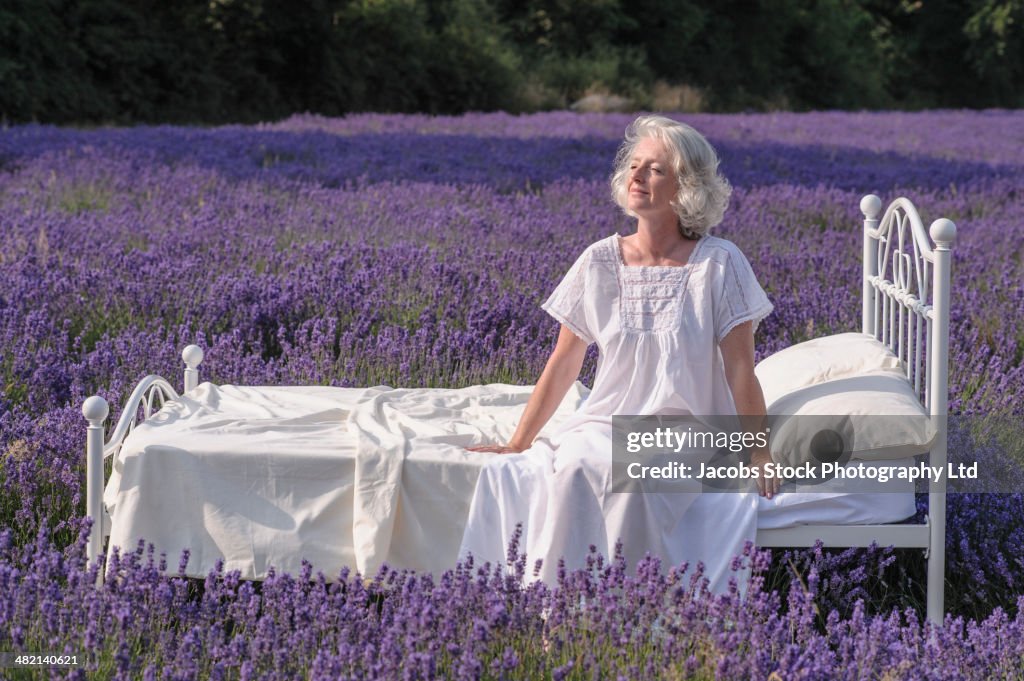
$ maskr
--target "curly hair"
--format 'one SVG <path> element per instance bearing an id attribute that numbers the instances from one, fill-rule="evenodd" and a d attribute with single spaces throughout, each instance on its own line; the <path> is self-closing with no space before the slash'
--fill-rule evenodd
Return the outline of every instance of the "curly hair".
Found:
<path id="1" fill-rule="evenodd" d="M 624 140 L 615 157 L 615 168 L 610 180 L 613 199 L 629 216 L 637 217 L 628 207 L 629 168 L 636 146 L 642 138 L 655 138 L 662 142 L 668 150 L 680 188 L 671 203 L 678 217 L 680 231 L 685 238 L 698 239 L 721 221 L 729 201 L 731 187 L 725 177 L 718 173 L 719 159 L 714 149 L 702 135 L 690 126 L 661 116 L 641 116 L 627 127 Z"/>

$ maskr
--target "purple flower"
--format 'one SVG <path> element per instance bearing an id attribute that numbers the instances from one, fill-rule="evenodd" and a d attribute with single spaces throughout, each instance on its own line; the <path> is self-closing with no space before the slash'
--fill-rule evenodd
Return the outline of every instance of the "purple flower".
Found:
<path id="1" fill-rule="evenodd" d="M 950 355 L 951 461 L 980 461 L 1017 494 L 950 494 L 947 503 L 947 622 L 934 631 L 921 621 L 924 563 L 917 551 L 865 550 L 744 551 L 733 566 L 751 565 L 753 576 L 745 594 L 707 595 L 701 566 L 626 565 L 621 555 L 592 554 L 584 571 L 571 572 L 559 561 L 558 588 L 520 587 L 530 567 L 514 542 L 503 565 L 464 564 L 441 576 L 384 571 L 369 585 L 348 571 L 325 579 L 313 564 L 255 585 L 219 568 L 202 580 L 184 578 L 190 556 L 159 556 L 148 546 L 111 555 L 109 565 L 86 566 L 81 401 L 95 392 L 111 401 L 111 423 L 138 379 L 151 372 L 179 380 L 181 347 L 195 342 L 206 350 L 203 378 L 221 383 L 440 386 L 536 381 L 558 329 L 539 306 L 583 247 L 632 226 L 609 202 L 606 178 L 628 115 L 488 114 L 443 117 L 361 114 L 334 120 L 306 114 L 262 126 L 74 130 L 32 125 L 6 128 L 0 139 L 0 528 L 0 646 L 44 645 L 86 653 L 86 669 L 124 678 L 388 678 L 665 675 L 743 678 L 978 678 L 1019 676 L 1024 644 L 1021 592 L 1024 576 L 1024 476 L 1012 456 L 1024 391 L 1024 272 L 1018 255 L 1023 213 L 1021 111 L 912 113 L 831 113 L 686 116 L 717 146 L 735 192 L 719 233 L 741 247 L 776 306 L 757 332 L 758 359 L 802 339 L 859 328 L 861 195 L 911 196 L 929 221 L 943 215 L 957 221 Z M 590 350 L 580 378 L 592 383 L 597 354 Z M 100 568 L 117 576 L 93 588 Z"/>

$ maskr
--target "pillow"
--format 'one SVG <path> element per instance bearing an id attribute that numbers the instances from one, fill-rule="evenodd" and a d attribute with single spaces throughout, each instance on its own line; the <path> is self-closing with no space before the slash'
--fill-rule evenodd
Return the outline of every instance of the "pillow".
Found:
<path id="1" fill-rule="evenodd" d="M 861 375 L 832 380 L 792 391 L 775 400 L 768 407 L 768 421 L 771 427 L 770 448 L 774 462 L 797 467 L 805 462 L 844 461 L 849 459 L 874 460 L 894 459 L 922 454 L 929 451 L 936 437 L 936 425 L 927 413 L 904 376 L 891 370 L 882 370 Z"/>
<path id="2" fill-rule="evenodd" d="M 764 359 L 754 369 L 764 391 L 766 403 L 770 403 L 792 391 L 831 380 L 878 371 L 889 371 L 895 373 L 905 373 L 902 363 L 888 347 L 869 334 L 857 333 L 844 333 L 810 340 L 782 350 Z"/>

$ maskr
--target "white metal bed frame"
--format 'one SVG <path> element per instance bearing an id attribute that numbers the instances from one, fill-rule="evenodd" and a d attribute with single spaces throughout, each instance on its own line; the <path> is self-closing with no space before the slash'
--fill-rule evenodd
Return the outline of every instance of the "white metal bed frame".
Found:
<path id="1" fill-rule="evenodd" d="M 880 197 L 867 194 L 859 204 L 864 215 L 862 332 L 871 334 L 889 347 L 904 363 L 908 379 L 931 416 L 944 419 L 948 412 L 948 359 L 951 270 L 951 246 L 957 233 L 953 221 L 938 218 L 926 231 L 915 207 L 907 198 L 896 198 L 879 220 L 882 204 Z M 924 549 L 927 560 L 927 619 L 940 624 L 944 613 L 946 494 L 945 476 L 929 482 L 929 511 L 925 524 L 851 525 L 804 525 L 790 528 L 757 530 L 756 544 L 762 547 L 811 547 L 820 540 L 825 547 L 866 547 L 874 543 L 883 546 Z M 115 454 L 133 427 L 156 411 L 156 407 L 179 397 L 173 386 L 159 375 L 148 375 L 136 386 L 110 438 L 104 443 L 104 424 L 110 408 L 99 395 L 88 398 L 81 409 L 89 425 L 87 431 L 87 514 L 94 520 L 87 553 L 90 564 L 103 554 L 105 540 L 109 537 L 111 520 L 103 504 L 104 459 Z M 204 356 L 199 346 L 191 345 L 183 349 L 185 393 L 198 386 L 198 367 Z M 946 468 L 947 458 L 945 427 L 939 427 L 928 465 Z"/>

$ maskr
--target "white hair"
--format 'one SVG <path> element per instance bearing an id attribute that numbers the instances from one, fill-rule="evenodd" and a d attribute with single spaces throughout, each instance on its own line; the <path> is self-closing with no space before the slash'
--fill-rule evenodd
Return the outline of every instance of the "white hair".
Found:
<path id="1" fill-rule="evenodd" d="M 629 166 L 638 142 L 645 138 L 653 138 L 662 142 L 669 153 L 674 171 L 679 183 L 678 191 L 671 204 L 678 217 L 680 232 L 687 238 L 698 239 L 720 222 L 728 205 L 731 189 L 728 182 L 718 171 L 719 159 L 714 149 L 702 135 L 690 126 L 661 116 L 641 116 L 627 127 L 624 140 L 616 155 L 614 172 L 611 178 L 611 187 L 613 200 L 630 216 L 637 217 L 628 207 Z"/>

